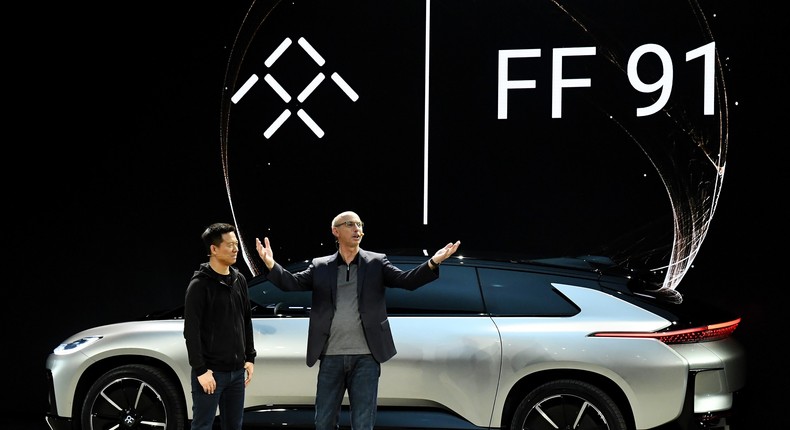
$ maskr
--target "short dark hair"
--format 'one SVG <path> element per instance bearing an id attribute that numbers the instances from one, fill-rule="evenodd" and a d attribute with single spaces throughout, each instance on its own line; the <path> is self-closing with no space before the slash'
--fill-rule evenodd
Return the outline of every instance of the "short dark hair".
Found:
<path id="1" fill-rule="evenodd" d="M 201 236 L 207 252 L 211 255 L 211 245 L 220 246 L 223 240 L 222 236 L 226 233 L 232 232 L 236 232 L 236 229 L 234 225 L 226 223 L 213 223 L 207 227 Z"/>

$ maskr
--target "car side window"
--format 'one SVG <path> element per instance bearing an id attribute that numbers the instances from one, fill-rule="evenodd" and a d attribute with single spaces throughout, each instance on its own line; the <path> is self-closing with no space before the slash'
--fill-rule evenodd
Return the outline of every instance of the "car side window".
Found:
<path id="1" fill-rule="evenodd" d="M 439 278 L 413 291 L 396 288 L 388 288 L 386 292 L 387 308 L 390 316 L 403 315 L 433 315 L 478 314 L 483 313 L 484 307 L 474 267 L 442 265 Z M 398 264 L 399 269 L 408 270 L 417 266 L 416 264 Z"/>
<path id="2" fill-rule="evenodd" d="M 260 283 L 255 283 L 249 288 L 248 292 L 253 308 L 253 316 L 257 317 L 266 316 L 282 315 L 299 316 L 308 316 L 311 306 L 311 291 L 302 291 L 288 292 L 280 290 L 269 281 L 265 281 Z"/>
<path id="3" fill-rule="evenodd" d="M 530 272 L 480 268 L 479 274 L 484 299 L 489 312 L 492 316 L 570 316 L 580 312 L 576 306 L 551 285 L 563 279 L 557 276 Z M 570 281 L 567 283 L 579 283 Z"/>

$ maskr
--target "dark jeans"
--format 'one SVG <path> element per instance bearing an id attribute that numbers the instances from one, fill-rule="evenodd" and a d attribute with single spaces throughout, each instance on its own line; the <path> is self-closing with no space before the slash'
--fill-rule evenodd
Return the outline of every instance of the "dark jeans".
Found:
<path id="1" fill-rule="evenodd" d="M 376 417 L 378 383 L 380 375 L 380 364 L 370 355 L 328 355 L 321 357 L 317 383 L 315 424 L 317 430 L 335 430 L 339 428 L 338 420 L 344 395 L 347 389 L 350 403 L 351 430 L 372 430 L 374 426 Z"/>
<path id="2" fill-rule="evenodd" d="M 193 407 L 193 419 L 191 425 L 191 430 L 211 430 L 218 407 L 220 414 L 220 421 L 222 430 L 242 430 L 245 388 L 244 384 L 245 369 L 227 372 L 212 372 L 217 385 L 213 394 L 206 394 L 197 379 L 197 375 L 192 370 L 191 379 Z"/>

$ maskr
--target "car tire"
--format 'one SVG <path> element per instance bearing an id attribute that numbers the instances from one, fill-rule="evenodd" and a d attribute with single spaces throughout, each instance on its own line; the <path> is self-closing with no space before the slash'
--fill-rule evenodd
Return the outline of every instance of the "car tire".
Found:
<path id="1" fill-rule="evenodd" d="M 585 382 L 577 380 L 568 379 L 548 382 L 532 390 L 520 403 L 514 415 L 510 430 L 549 430 L 564 429 L 587 430 L 591 429 L 602 430 L 627 430 L 627 426 L 622 413 L 613 400 L 604 392 L 595 386 Z"/>
<path id="2" fill-rule="evenodd" d="M 84 401 L 81 413 L 82 430 L 93 430 L 113 428 L 184 430 L 186 423 L 186 408 L 180 388 L 175 384 L 160 370 L 154 367 L 143 365 L 125 365 L 109 371 L 98 378 L 90 388 Z"/>

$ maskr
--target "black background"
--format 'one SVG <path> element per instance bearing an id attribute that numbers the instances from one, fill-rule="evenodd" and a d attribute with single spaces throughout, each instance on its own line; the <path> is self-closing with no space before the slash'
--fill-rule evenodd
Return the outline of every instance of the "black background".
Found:
<path id="1" fill-rule="evenodd" d="M 231 2 L 122 2 L 49 6 L 17 13 L 27 32 L 10 41 L 6 52 L 8 100 L 6 150 L 7 300 L 3 314 L 6 394 L 12 399 L 4 416 L 42 423 L 47 394 L 43 368 L 48 354 L 66 337 L 86 327 L 130 319 L 150 311 L 180 304 L 191 272 L 206 258 L 198 235 L 211 222 L 233 220 L 223 178 L 220 145 L 222 87 L 232 44 L 249 3 L 239 0 Z M 745 403 L 757 429 L 762 427 L 761 399 L 769 397 L 780 362 L 772 347 L 782 338 L 769 339 L 766 333 L 777 332 L 783 288 L 784 196 L 782 173 L 784 97 L 778 19 L 772 10 L 729 0 L 704 4 L 722 10 L 717 36 L 727 43 L 731 104 L 729 146 L 723 192 L 708 234 L 692 267 L 678 290 L 685 295 L 703 297 L 744 317 L 736 335 L 747 347 L 749 375 Z M 502 213 L 525 204 L 523 200 L 548 198 L 539 192 L 515 193 L 532 182 L 499 192 L 474 185 L 482 176 L 514 173 L 485 170 L 497 160 L 475 166 L 453 165 L 487 153 L 473 142 L 456 142 L 441 149 L 447 154 L 435 163 L 445 170 L 437 183 L 454 188 L 451 196 L 462 196 L 464 187 L 487 197 L 462 207 L 452 198 L 436 198 L 433 228 L 420 227 L 421 202 L 400 181 L 382 181 L 383 192 L 372 202 L 354 196 L 354 180 L 373 175 L 397 177 L 386 156 L 360 158 L 356 152 L 375 139 L 377 127 L 391 126 L 400 139 L 409 133 L 409 121 L 422 121 L 396 105 L 390 116 L 367 126 L 356 135 L 346 131 L 347 145 L 319 170 L 327 175 L 318 183 L 305 179 L 297 162 L 280 177 L 234 177 L 245 186 L 243 222 L 249 236 L 270 235 L 278 248 L 277 259 L 306 258 L 331 248 L 328 223 L 339 210 L 356 209 L 369 226 L 363 248 L 374 249 L 408 246 L 436 248 L 456 238 L 477 247 L 564 251 L 535 243 L 569 241 L 581 234 L 574 229 L 561 238 L 516 232 Z M 595 193 L 579 193 L 577 207 L 585 212 L 596 203 Z M 338 194 L 319 193 L 318 204 L 309 204 L 315 189 L 323 186 Z M 601 14 L 617 9 L 619 2 L 605 2 Z M 383 65 L 386 56 L 370 52 L 371 60 Z M 304 148 L 280 156 L 301 157 Z M 431 195 L 441 196 L 442 190 L 436 186 Z"/>

